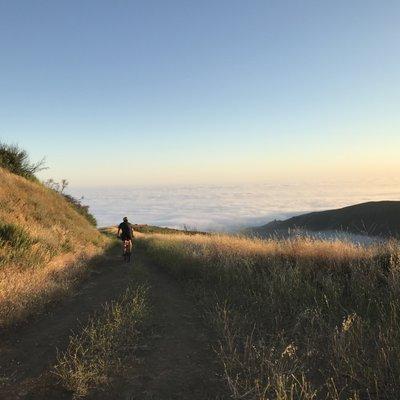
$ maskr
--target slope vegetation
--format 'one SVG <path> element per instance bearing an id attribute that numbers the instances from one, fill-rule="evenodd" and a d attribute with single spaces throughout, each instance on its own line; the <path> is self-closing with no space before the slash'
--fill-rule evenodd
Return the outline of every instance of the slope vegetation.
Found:
<path id="1" fill-rule="evenodd" d="M 82 260 L 99 252 L 108 244 L 107 239 L 102 235 L 59 194 L 37 182 L 15 175 L 0 168 L 0 327 L 22 320 L 30 314 L 41 309 L 43 305 L 56 298 L 70 289 L 75 281 L 83 275 Z"/>
<path id="2" fill-rule="evenodd" d="M 307 238 L 291 240 L 263 240 L 224 236 L 147 234 L 138 237 L 138 242 L 156 262 L 182 283 L 195 298 L 201 313 L 218 335 L 220 343 L 216 348 L 233 399 L 317 400 L 368 399 L 377 400 L 398 398 L 400 387 L 400 248 L 398 242 L 364 247 L 347 242 L 312 240 Z"/>
<path id="3" fill-rule="evenodd" d="M 313 231 L 342 231 L 354 233 L 388 237 L 400 235 L 400 201 L 381 201 L 377 202 L 368 202 L 337 209 L 309 213 L 293 217 L 283 221 L 274 221 L 262 226 L 248 229 L 246 233 L 251 233 L 263 236 L 284 233 L 297 228 Z"/>

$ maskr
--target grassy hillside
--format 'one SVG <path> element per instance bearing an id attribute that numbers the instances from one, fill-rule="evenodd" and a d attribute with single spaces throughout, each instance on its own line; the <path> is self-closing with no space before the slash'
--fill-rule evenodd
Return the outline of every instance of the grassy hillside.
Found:
<path id="1" fill-rule="evenodd" d="M 79 261 L 97 253 L 107 245 L 107 239 L 102 235 L 59 194 L 34 180 L 29 180 L 0 168 L 0 327 L 23 319 L 28 315 L 40 309 L 43 305 L 69 290 L 73 283 L 84 273 Z"/>
<path id="2" fill-rule="evenodd" d="M 289 241 L 255 240 L 223 236 L 139 234 L 138 242 L 154 260 L 185 285 L 189 292 L 196 297 L 200 310 L 219 336 L 220 346 L 217 350 L 233 397 L 243 399 L 297 399 L 397 399 L 400 386 L 400 248 L 397 242 L 383 246 L 366 248 L 339 241 L 331 242 L 303 239 Z"/>
<path id="3" fill-rule="evenodd" d="M 193 230 L 186 230 L 155 226 L 151 225 L 143 224 L 133 224 L 132 226 L 135 231 L 142 233 L 152 233 L 173 234 L 179 234 L 183 233 L 191 235 L 202 234 L 207 235 L 207 233 Z"/>
<path id="4" fill-rule="evenodd" d="M 312 231 L 342 231 L 354 233 L 389 237 L 390 236 L 400 237 L 400 201 L 380 201 L 378 202 L 369 202 L 346 207 L 339 209 L 329 210 L 318 212 L 314 212 L 293 217 L 283 221 L 274 221 L 262 226 L 248 229 L 245 233 L 250 233 L 262 236 L 266 236 L 275 234 L 286 233 L 291 229 L 299 228 Z"/>

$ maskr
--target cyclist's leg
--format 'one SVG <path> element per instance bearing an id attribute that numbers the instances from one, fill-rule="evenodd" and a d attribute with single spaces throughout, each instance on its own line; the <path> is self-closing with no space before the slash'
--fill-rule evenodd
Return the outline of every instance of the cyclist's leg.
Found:
<path id="1" fill-rule="evenodd" d="M 127 262 L 129 262 L 131 257 L 132 243 L 130 239 L 126 238 L 124 240 L 124 260 Z"/>
<path id="2" fill-rule="evenodd" d="M 125 239 L 122 239 L 122 255 L 125 257 L 126 248 Z"/>
<path id="3" fill-rule="evenodd" d="M 126 250 L 127 252 L 127 262 L 129 262 L 131 258 L 132 242 L 131 240 L 127 240 L 126 244 L 127 244 Z"/>

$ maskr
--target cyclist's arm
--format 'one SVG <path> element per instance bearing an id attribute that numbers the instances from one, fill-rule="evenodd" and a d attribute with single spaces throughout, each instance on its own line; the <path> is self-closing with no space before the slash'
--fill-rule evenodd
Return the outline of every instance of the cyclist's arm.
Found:
<path id="1" fill-rule="evenodd" d="M 117 236 L 121 235 L 120 234 L 121 227 L 120 229 L 118 226 Z"/>

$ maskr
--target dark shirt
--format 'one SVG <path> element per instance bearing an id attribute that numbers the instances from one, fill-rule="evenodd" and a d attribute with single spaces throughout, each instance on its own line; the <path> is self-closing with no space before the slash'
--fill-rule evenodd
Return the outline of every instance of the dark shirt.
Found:
<path id="1" fill-rule="evenodd" d="M 119 226 L 118 228 L 121 229 L 122 233 L 121 237 L 126 238 L 132 239 L 132 234 L 131 225 L 127 222 L 122 222 Z"/>

